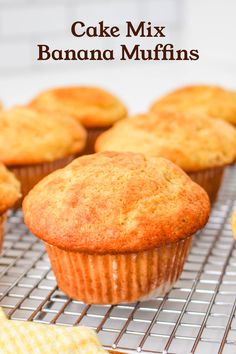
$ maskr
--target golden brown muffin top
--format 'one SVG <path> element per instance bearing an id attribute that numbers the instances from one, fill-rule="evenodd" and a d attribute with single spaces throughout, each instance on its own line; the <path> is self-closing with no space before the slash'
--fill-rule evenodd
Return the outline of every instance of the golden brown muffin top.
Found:
<path id="1" fill-rule="evenodd" d="M 20 184 L 19 182 L 12 173 L 7 170 L 5 166 L 1 163 L 0 164 L 0 214 L 4 213 L 7 209 L 11 208 L 21 196 L 20 191 Z"/>
<path id="2" fill-rule="evenodd" d="M 0 112 L 0 161 L 8 165 L 34 164 L 53 161 L 76 153 L 83 149 L 86 139 L 86 133 L 83 127 L 77 121 L 72 118 L 52 113 L 42 113 L 27 107 L 15 107 L 7 111 Z"/>
<path id="3" fill-rule="evenodd" d="M 180 168 L 169 161 L 162 158 L 145 158 L 142 154 L 107 152 L 80 157 L 75 160 L 65 168 L 52 173 L 33 188 L 25 199 L 23 205 L 25 222 L 34 234 L 48 243 L 67 250 L 102 254 L 106 253 L 135 252 L 157 247 L 188 237 L 204 226 L 208 219 L 210 208 L 209 200 L 205 191 L 191 180 Z"/>
<path id="4" fill-rule="evenodd" d="M 232 216 L 232 219 L 231 222 L 232 220 L 231 224 L 234 237 L 236 240 L 236 212 L 234 212 Z"/>
<path id="5" fill-rule="evenodd" d="M 152 105 L 150 109 L 151 111 L 164 110 L 172 110 L 182 112 L 192 112 L 196 111 L 199 112 L 204 113 L 214 118 L 220 118 L 225 120 L 235 125 L 236 125 L 236 91 L 228 90 L 222 88 L 217 86 L 198 85 L 194 86 L 189 86 L 178 89 L 170 93 L 155 101 Z"/>
<path id="6" fill-rule="evenodd" d="M 117 121 L 126 117 L 127 115 L 127 110 L 123 103 L 117 98 L 108 92 L 100 88 L 92 87 L 74 86 L 76 87 L 64 87 L 47 90 L 38 95 L 29 105 L 40 110 L 59 112 L 70 115 L 75 118 L 87 127 L 106 127 L 112 125 Z"/>
<path id="7" fill-rule="evenodd" d="M 236 129 L 228 123 L 222 120 L 215 119 L 197 114 L 178 113 L 161 111 L 155 113 L 141 114 L 129 119 L 119 122 L 104 133 L 100 135 L 96 142 L 95 147 L 95 151 L 127 151 L 143 153 L 146 156 L 161 156 L 166 158 L 177 164 L 187 172 L 191 172 L 224 165 L 232 163 L 236 158 Z"/>

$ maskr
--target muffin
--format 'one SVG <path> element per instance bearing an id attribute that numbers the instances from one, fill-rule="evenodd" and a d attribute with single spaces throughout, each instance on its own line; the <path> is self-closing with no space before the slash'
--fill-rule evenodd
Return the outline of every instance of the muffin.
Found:
<path id="1" fill-rule="evenodd" d="M 4 163 L 16 176 L 21 183 L 22 192 L 23 196 L 42 178 L 57 168 L 63 167 L 71 161 L 75 155 L 84 148 L 86 139 L 86 133 L 83 127 L 77 123 L 74 119 L 56 114 L 42 113 L 27 107 L 15 107 L 7 111 L 0 112 L 0 161 Z"/>
<path id="2" fill-rule="evenodd" d="M 0 254 L 2 248 L 4 229 L 4 225 L 6 218 L 6 211 L 13 206 L 20 197 L 20 184 L 11 172 L 8 171 L 4 165 L 0 163 Z"/>
<path id="3" fill-rule="evenodd" d="M 236 126 L 236 91 L 228 90 L 217 86 L 201 85 L 196 85 L 194 86 L 189 86 L 182 88 L 176 90 L 155 101 L 152 105 L 150 109 L 153 112 L 160 110 L 171 110 L 181 112 L 193 112 L 195 111 L 206 114 L 214 118 L 219 118 L 227 121 Z"/>
<path id="4" fill-rule="evenodd" d="M 78 120 L 87 130 L 88 136 L 84 154 L 93 153 L 94 151 L 94 144 L 97 137 L 103 132 L 112 126 L 117 121 L 126 117 L 127 115 L 127 110 L 123 103 L 117 98 L 108 92 L 100 88 L 94 87 L 74 86 L 76 87 L 64 87 L 47 90 L 38 95 L 29 105 L 37 109 L 55 112 L 60 112 L 71 116 Z"/>
<path id="5" fill-rule="evenodd" d="M 100 304 L 109 303 L 132 302 L 137 300 L 165 294 L 179 277 L 191 244 L 192 235 L 204 226 L 207 221 L 210 209 L 208 196 L 202 188 L 196 184 L 177 166 L 164 158 L 146 157 L 141 154 L 108 152 L 80 157 L 63 169 L 56 171 L 41 181 L 33 188 L 23 202 L 23 207 L 25 223 L 33 233 L 44 241 L 59 288 L 72 298 L 86 302 Z"/>
<path id="6" fill-rule="evenodd" d="M 225 166 L 235 161 L 236 157 L 236 129 L 226 122 L 198 114 L 177 113 L 161 111 L 157 113 L 141 114 L 134 117 L 118 123 L 112 128 L 100 136 L 96 142 L 95 147 L 97 152 L 106 151 L 127 151 L 143 153 L 146 156 L 161 156 L 170 160 L 180 166 L 194 181 L 198 183 L 207 191 L 212 202 L 215 200 L 218 190 L 220 186 Z"/>

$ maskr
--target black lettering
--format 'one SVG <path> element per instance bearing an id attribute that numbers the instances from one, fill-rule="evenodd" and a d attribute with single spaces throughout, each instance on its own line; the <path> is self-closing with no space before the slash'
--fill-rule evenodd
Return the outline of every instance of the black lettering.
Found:
<path id="1" fill-rule="evenodd" d="M 152 51 L 149 49 L 143 50 L 145 49 L 141 49 L 140 51 L 142 60 L 146 61 L 147 60 L 152 60 Z"/>
<path id="2" fill-rule="evenodd" d="M 98 36 L 97 32 L 97 28 L 92 26 L 89 26 L 86 31 L 87 36 L 90 37 L 96 37 Z"/>
<path id="3" fill-rule="evenodd" d="M 184 49 L 182 50 L 176 50 L 177 56 L 176 60 L 185 60 L 183 61 L 189 60 L 188 55 L 188 51 Z"/>
<path id="4" fill-rule="evenodd" d="M 119 60 L 126 60 L 126 56 L 129 59 L 140 60 L 139 55 L 139 49 L 140 45 L 135 45 L 133 48 L 131 52 L 129 52 L 128 47 L 127 49 L 126 45 L 123 44 L 121 45 L 122 51 L 121 59 Z"/>
<path id="5" fill-rule="evenodd" d="M 80 60 L 87 60 L 89 59 L 88 55 L 88 51 L 86 50 L 81 49 L 81 51 L 80 49 L 77 53 L 77 58 Z"/>
<path id="6" fill-rule="evenodd" d="M 156 37 L 165 37 L 165 33 L 164 35 L 163 31 L 165 28 L 165 26 L 161 27 L 157 26 L 159 27 L 154 26 L 154 28 L 156 31 L 155 35 L 153 36 Z"/>
<path id="7" fill-rule="evenodd" d="M 120 36 L 119 29 L 117 26 L 115 26 L 111 28 L 111 35 L 114 37 L 119 37 Z"/>
<path id="8" fill-rule="evenodd" d="M 102 60 L 102 57 L 101 50 L 91 50 L 90 55 L 91 53 L 91 57 L 90 60 Z"/>
<path id="9" fill-rule="evenodd" d="M 99 37 L 110 37 L 110 34 L 107 32 L 109 28 L 109 26 L 104 26 L 104 24 L 102 20 L 100 23 L 99 21 L 100 31 Z"/>
<path id="10" fill-rule="evenodd" d="M 193 50 L 195 49 L 191 50 L 190 51 L 190 60 L 198 60 L 199 58 L 199 54 L 198 50 Z"/>
<path id="11" fill-rule="evenodd" d="M 103 55 L 103 59 L 108 60 L 114 60 L 115 58 L 114 59 L 114 54 L 113 50 L 104 50 Z"/>
<path id="12" fill-rule="evenodd" d="M 138 35 L 141 37 L 145 37 L 144 32 L 144 27 L 145 21 L 141 21 L 139 25 L 136 29 L 134 28 L 132 23 L 129 21 L 125 22 L 127 23 L 127 32 L 126 37 L 138 36 Z M 140 33 L 141 31 L 141 35 L 139 35 L 139 31 Z"/>
<path id="13" fill-rule="evenodd" d="M 75 50 L 65 50 L 65 56 L 64 60 L 77 60 L 76 55 L 76 54 Z"/>
<path id="14" fill-rule="evenodd" d="M 37 45 L 39 49 L 39 54 L 37 60 L 46 60 L 50 59 L 51 55 L 49 51 L 49 46 L 44 44 L 39 44 L 41 45 Z"/>
<path id="15" fill-rule="evenodd" d="M 63 54 L 62 50 L 58 50 L 56 49 L 52 51 L 52 59 L 57 60 L 63 60 Z"/>
<path id="16" fill-rule="evenodd" d="M 162 60 L 175 60 L 174 56 L 173 49 L 174 48 L 172 44 L 166 44 L 163 48 L 163 56 Z"/>
<path id="17" fill-rule="evenodd" d="M 157 44 L 154 50 L 154 60 L 161 60 L 159 57 L 159 53 L 161 52 L 162 54 L 163 50 L 163 46 L 160 42 L 159 44 Z"/>
<path id="18" fill-rule="evenodd" d="M 81 21 L 76 21 L 78 22 L 74 22 L 71 27 L 71 31 L 74 36 L 76 37 L 80 37 L 84 36 L 85 32 L 85 31 L 80 34 L 77 31 L 77 27 L 79 24 L 81 28 L 85 27 L 85 24 Z"/>

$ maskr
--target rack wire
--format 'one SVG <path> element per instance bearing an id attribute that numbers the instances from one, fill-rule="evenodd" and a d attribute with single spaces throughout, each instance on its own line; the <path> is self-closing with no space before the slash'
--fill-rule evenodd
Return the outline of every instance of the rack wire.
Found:
<path id="1" fill-rule="evenodd" d="M 195 236 L 192 248 L 180 279 L 165 297 L 131 304 L 112 305 L 87 305 L 81 302 L 72 300 L 63 294 L 58 288 L 42 243 L 31 234 L 23 223 L 21 210 L 10 215 L 6 228 L 6 233 L 3 252 L 0 258 L 0 303 L 9 318 L 13 319 L 72 326 L 77 325 L 84 325 L 92 327 L 97 331 L 101 341 L 105 348 L 118 350 L 126 353 L 199 354 L 207 353 L 216 354 L 236 354 L 236 251 L 230 226 L 230 218 L 232 211 L 236 206 L 236 167 L 229 167 L 226 172 L 223 185 L 217 201 L 213 208 L 210 219 L 205 229 Z"/>

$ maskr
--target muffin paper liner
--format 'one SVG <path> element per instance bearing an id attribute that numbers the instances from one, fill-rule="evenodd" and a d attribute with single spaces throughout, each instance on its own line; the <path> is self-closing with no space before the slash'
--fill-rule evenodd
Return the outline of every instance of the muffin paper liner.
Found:
<path id="1" fill-rule="evenodd" d="M 3 214 L 1 214 L 0 217 L 0 254 L 2 250 L 3 239 L 4 235 L 4 228 L 5 222 L 7 217 L 5 213 Z"/>
<path id="2" fill-rule="evenodd" d="M 218 192 L 220 188 L 224 172 L 224 167 L 219 167 L 215 168 L 212 168 L 196 172 L 190 173 L 189 174 L 192 180 L 198 184 L 205 189 L 209 196 L 211 203 L 212 203 L 216 200 Z"/>
<path id="3" fill-rule="evenodd" d="M 94 148 L 95 142 L 99 135 L 106 131 L 106 130 L 110 129 L 110 126 L 106 127 L 94 128 L 87 128 L 87 140 L 86 145 L 83 152 L 84 155 L 88 154 L 92 154 L 95 152 Z"/>
<path id="4" fill-rule="evenodd" d="M 66 294 L 72 298 L 90 304 L 111 304 L 133 302 L 139 300 L 148 299 L 153 297 L 165 295 L 173 285 L 179 277 L 182 271 L 186 257 L 191 246 L 192 236 L 176 242 L 154 249 L 135 253 L 117 254 L 107 254 L 103 255 L 82 253 L 63 250 L 53 245 L 45 244 L 59 288 Z"/>
<path id="5" fill-rule="evenodd" d="M 21 188 L 22 198 L 16 203 L 15 207 L 20 207 L 23 199 L 33 187 L 35 185 L 43 178 L 52 172 L 60 168 L 64 167 L 71 162 L 74 158 L 74 156 L 70 156 L 68 157 L 51 162 L 39 164 L 32 165 L 12 166 L 8 166 L 11 172 L 13 172 L 16 177 L 21 183 Z"/>

